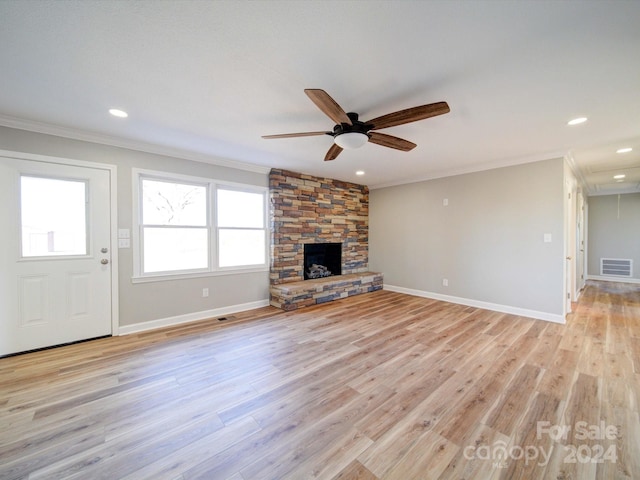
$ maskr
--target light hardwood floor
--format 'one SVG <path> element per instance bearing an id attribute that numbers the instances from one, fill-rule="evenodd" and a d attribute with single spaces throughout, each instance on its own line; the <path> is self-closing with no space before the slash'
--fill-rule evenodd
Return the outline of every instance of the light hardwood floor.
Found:
<path id="1" fill-rule="evenodd" d="M 287 313 L 270 307 L 239 314 L 230 322 L 207 321 L 135 335 L 105 339 L 0 359 L 0 477 L 4 479 L 235 479 L 482 479 L 640 479 L 640 285 L 590 283 L 566 326 L 390 292 L 381 291 Z M 565 438 L 557 436 L 564 427 L 571 428 Z"/>

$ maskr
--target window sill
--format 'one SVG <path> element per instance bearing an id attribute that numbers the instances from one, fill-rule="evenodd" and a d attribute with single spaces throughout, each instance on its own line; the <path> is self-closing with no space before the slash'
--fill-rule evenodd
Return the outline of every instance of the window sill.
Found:
<path id="1" fill-rule="evenodd" d="M 131 278 L 132 284 L 166 281 L 171 281 L 187 279 L 213 277 L 233 275 L 252 273 L 257 273 L 268 272 L 270 268 L 266 267 L 254 267 L 242 269 L 222 270 L 202 272 L 196 272 L 176 274 L 162 274 L 156 275 L 134 276 Z"/>

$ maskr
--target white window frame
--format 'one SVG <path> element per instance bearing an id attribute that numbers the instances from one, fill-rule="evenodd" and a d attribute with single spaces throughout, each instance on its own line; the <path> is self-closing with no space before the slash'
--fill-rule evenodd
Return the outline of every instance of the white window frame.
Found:
<path id="1" fill-rule="evenodd" d="M 207 178 L 134 168 L 132 174 L 133 195 L 132 197 L 133 211 L 131 239 L 132 240 L 133 270 L 132 282 L 137 283 L 236 274 L 268 271 L 269 266 L 270 236 L 268 218 L 268 188 L 254 185 L 237 183 Z M 163 181 L 207 186 L 208 195 L 207 202 L 207 225 L 209 236 L 209 243 L 208 248 L 209 258 L 208 267 L 204 269 L 163 272 L 144 273 L 143 267 L 142 204 L 141 200 L 143 179 L 149 179 Z M 257 193 L 263 195 L 264 200 L 263 221 L 263 229 L 265 233 L 265 260 L 264 264 L 224 267 L 218 267 L 218 234 L 219 228 L 217 224 L 217 192 L 218 188 L 250 193 Z"/>

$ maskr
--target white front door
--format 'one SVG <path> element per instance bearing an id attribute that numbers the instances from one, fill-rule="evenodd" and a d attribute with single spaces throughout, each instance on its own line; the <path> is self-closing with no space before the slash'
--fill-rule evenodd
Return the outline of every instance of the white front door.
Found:
<path id="1" fill-rule="evenodd" d="M 110 214 L 110 171 L 105 169 L 4 157 L 0 157 L 0 299 L 0 355 L 3 355 L 107 335 L 112 333 Z"/>

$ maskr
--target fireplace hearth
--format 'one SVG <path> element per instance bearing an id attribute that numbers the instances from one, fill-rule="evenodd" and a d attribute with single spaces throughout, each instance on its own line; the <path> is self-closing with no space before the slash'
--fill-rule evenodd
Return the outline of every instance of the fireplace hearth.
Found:
<path id="1" fill-rule="evenodd" d="M 338 275 L 341 275 L 342 255 L 342 243 L 318 243 L 314 244 L 304 244 L 304 280 L 314 279 Z"/>

